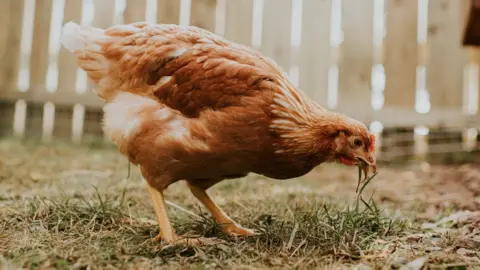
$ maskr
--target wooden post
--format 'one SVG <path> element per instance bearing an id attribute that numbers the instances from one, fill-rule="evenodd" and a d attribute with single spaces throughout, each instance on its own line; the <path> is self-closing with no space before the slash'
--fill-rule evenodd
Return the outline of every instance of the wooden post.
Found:
<path id="1" fill-rule="evenodd" d="M 387 33 L 384 45 L 386 83 L 384 93 L 384 108 L 414 111 L 416 98 L 416 72 L 418 60 L 417 25 L 418 1 L 404 0 L 387 1 Z M 414 154 L 414 138 L 413 127 L 395 127 L 397 128 L 385 129 L 383 134 L 384 142 L 384 149 L 400 148 L 403 161 Z M 393 138 L 401 138 L 398 142 Z M 393 137 L 391 141 L 388 138 Z"/>
<path id="2" fill-rule="evenodd" d="M 20 65 L 19 61 L 20 59 L 21 49 L 20 47 L 21 41 L 24 6 L 23 0 L 2 0 L 0 4 L 0 92 L 5 92 L 16 91 L 16 84 Z"/>
<path id="3" fill-rule="evenodd" d="M 180 0 L 158 0 L 157 3 L 157 23 L 166 24 L 179 24 L 180 14 Z"/>
<path id="4" fill-rule="evenodd" d="M 465 9 L 468 5 L 468 0 L 462 0 L 450 1 L 446 0 L 437 0 L 433 1 L 429 1 L 428 12 L 428 35 L 427 39 L 428 49 L 428 53 L 426 69 L 426 83 L 429 93 L 432 110 L 449 110 L 463 112 L 464 90 L 464 69 L 467 64 L 467 54 L 466 49 L 462 47 L 462 31 L 464 27 L 465 17 Z M 432 150 L 439 148 L 458 145 L 459 152 L 462 148 L 462 130 L 450 130 L 439 128 L 430 130 L 430 133 L 434 138 L 428 142 Z M 444 151 L 444 153 L 429 153 L 429 159 L 434 160 L 438 159 L 443 160 L 452 154 Z"/>
<path id="5" fill-rule="evenodd" d="M 214 33 L 215 27 L 216 3 L 216 0 L 192 0 L 191 3 L 190 24 L 210 31 Z"/>
<path id="6" fill-rule="evenodd" d="M 76 57 L 62 46 L 61 46 L 59 54 L 58 69 L 59 69 L 58 88 L 57 93 L 64 93 L 66 92 L 72 95 L 74 95 L 76 88 L 76 80 L 77 68 Z M 63 21 L 62 26 L 69 21 L 73 21 L 79 23 L 81 19 L 82 15 L 82 0 L 70 0 L 66 1 L 64 11 L 64 17 Z"/>
<path id="7" fill-rule="evenodd" d="M 38 0 L 36 3 L 34 13 L 34 24 L 30 64 L 30 85 L 27 96 L 37 96 L 48 95 L 45 86 L 50 57 L 49 56 L 49 48 L 50 26 L 52 11 L 52 1 L 48 0 Z M 29 104 L 27 111 L 26 132 L 32 135 L 38 136 L 42 134 L 44 118 L 43 116 L 44 112 L 43 108 L 44 104 Z M 46 137 L 44 134 L 44 140 Z"/>
<path id="8" fill-rule="evenodd" d="M 385 107 L 398 108 L 411 110 L 415 109 L 416 85 L 417 53 L 417 15 L 418 5 L 417 1 L 405 0 L 397 0 L 393 1 L 389 1 L 387 7 L 387 34 L 385 42 L 385 71 L 386 75 L 385 100 Z"/>
<path id="9" fill-rule="evenodd" d="M 225 37 L 230 40 L 236 42 L 246 45 L 251 45 L 253 19 L 253 0 L 242 0 L 240 1 L 227 1 L 226 14 L 226 22 Z"/>
<path id="10" fill-rule="evenodd" d="M 109 27 L 113 25 L 115 14 L 115 0 L 104 0 L 98 1 L 94 1 L 94 11 L 93 26 L 99 27 L 104 29 Z M 102 130 L 101 123 L 103 123 L 96 118 L 92 119 L 89 115 L 94 114 L 99 114 L 98 108 L 85 108 L 84 127 L 84 134 L 87 135 L 91 134 L 100 135 L 97 130 Z M 91 81 L 89 80 L 87 92 L 84 94 L 86 99 L 90 103 L 94 104 L 97 103 L 102 107 L 103 103 L 101 100 L 93 91 L 97 86 Z"/>
<path id="11" fill-rule="evenodd" d="M 126 4 L 126 8 L 124 12 L 124 23 L 128 24 L 131 23 L 141 21 L 145 21 L 146 19 L 146 11 L 147 5 L 146 0 L 127 0 Z"/>
<path id="12" fill-rule="evenodd" d="M 23 0 L 2 0 L 0 4 L 0 99 L 4 93 L 17 91 L 16 83 L 17 81 L 20 64 L 19 62 L 20 58 L 21 48 L 20 49 L 24 6 Z M 0 133 L 4 135 L 12 133 L 12 128 L 14 125 L 14 117 L 16 104 L 10 101 L 2 102 L 0 100 Z M 19 119 L 19 121 L 16 125 L 24 123 L 25 119 Z M 19 128 L 23 130 L 23 125 Z"/>
<path id="13" fill-rule="evenodd" d="M 300 48 L 299 79 L 299 87 L 310 97 L 323 106 L 327 106 L 328 94 L 328 72 L 332 62 L 332 49 L 330 41 L 332 4 L 332 0 L 321 1 L 315 0 L 303 0 L 302 25 L 302 31 Z"/>
<path id="14" fill-rule="evenodd" d="M 426 71 L 427 81 L 426 79 L 427 88 L 429 92 L 432 109 L 449 109 L 462 111 L 463 99 L 463 73 L 466 62 L 466 52 L 462 45 L 462 32 L 465 15 L 465 7 L 468 1 L 462 0 L 451 1 L 449 0 L 437 0 L 433 1 L 429 1 L 428 16 L 428 54 Z"/>
<path id="15" fill-rule="evenodd" d="M 58 88 L 55 95 L 70 95 L 73 103 L 76 96 L 78 96 L 76 92 L 77 68 L 76 57 L 62 46 L 61 46 L 59 54 L 58 65 Z M 54 136 L 66 137 L 71 135 L 71 129 L 65 127 L 72 126 L 72 119 L 73 111 L 70 106 L 65 106 L 61 109 L 56 105 L 55 118 L 56 123 L 54 131 Z M 65 2 L 64 15 L 62 26 L 66 23 L 70 21 L 78 23 L 81 22 L 83 2 L 82 0 L 69 0 Z"/>
<path id="16" fill-rule="evenodd" d="M 52 7 L 52 1 L 48 0 L 37 0 L 35 6 L 34 29 L 33 34 L 31 55 L 30 68 L 30 87 L 29 91 L 38 91 L 40 92 L 45 91 L 45 84 L 49 61 L 49 46 L 50 26 Z"/>
<path id="17" fill-rule="evenodd" d="M 344 34 L 344 41 L 341 47 L 341 56 L 339 68 L 339 79 L 338 106 L 340 110 L 348 112 L 352 107 L 361 112 L 367 112 L 371 110 L 370 98 L 371 96 L 371 77 L 373 62 L 373 53 L 374 49 L 373 44 L 373 0 L 357 0 L 355 1 L 345 1 L 342 6 L 342 22 Z"/>
<path id="18" fill-rule="evenodd" d="M 291 33 L 292 0 L 264 0 L 264 9 L 262 37 L 262 43 L 260 49 L 266 56 L 271 57 L 286 73 L 289 70 L 291 61 L 291 40 L 290 42 Z"/>

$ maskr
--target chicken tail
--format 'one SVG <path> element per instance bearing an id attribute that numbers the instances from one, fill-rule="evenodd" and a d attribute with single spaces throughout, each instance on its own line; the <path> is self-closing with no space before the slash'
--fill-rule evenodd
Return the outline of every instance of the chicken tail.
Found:
<path id="1" fill-rule="evenodd" d="M 77 56 L 77 62 L 80 68 L 81 68 L 87 72 L 88 77 L 101 86 L 102 82 L 101 80 L 107 77 L 109 68 L 109 62 L 103 53 L 103 49 L 99 42 L 105 41 L 109 39 L 105 34 L 105 30 L 87 25 L 82 25 L 72 22 L 68 22 L 63 26 L 61 38 L 61 44 L 69 51 L 73 53 Z M 104 91 L 96 92 L 102 98 L 106 98 Z"/>

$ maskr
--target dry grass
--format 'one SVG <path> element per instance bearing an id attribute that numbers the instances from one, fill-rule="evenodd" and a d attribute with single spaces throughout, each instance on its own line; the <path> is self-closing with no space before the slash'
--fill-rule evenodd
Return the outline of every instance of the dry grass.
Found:
<path id="1" fill-rule="evenodd" d="M 170 206 L 170 215 L 178 232 L 219 239 L 219 244 L 198 247 L 170 246 L 149 241 L 159 232 L 145 187 L 136 170 L 132 166 L 132 175 L 127 179 L 128 167 L 126 161 L 115 149 L 94 144 L 80 146 L 58 143 L 47 145 L 36 142 L 5 139 L 0 142 L 0 267 L 4 269 L 100 269 L 111 268 L 134 269 L 165 268 L 171 269 L 200 268 L 256 269 L 275 268 L 321 268 L 330 269 L 369 268 L 396 269 L 417 263 L 428 269 L 462 269 L 480 267 L 480 213 L 474 211 L 479 202 L 480 189 L 474 189 L 480 180 L 473 167 L 437 168 L 417 167 L 397 169 L 380 168 L 380 173 L 363 192 L 363 198 L 373 198 L 368 201 L 369 208 L 362 204 L 356 206 L 356 170 L 335 166 L 324 166 L 304 177 L 287 181 L 276 181 L 253 175 L 243 179 L 226 181 L 208 191 L 215 201 L 236 221 L 259 232 L 255 237 L 234 239 L 222 234 L 215 223 L 180 181 L 166 191 L 167 199 L 196 214 L 199 218 Z M 464 177 L 459 180 L 439 179 L 448 172 Z M 432 182 L 450 189 L 449 196 L 439 187 L 432 188 Z M 441 201 L 431 199 L 443 196 Z"/>

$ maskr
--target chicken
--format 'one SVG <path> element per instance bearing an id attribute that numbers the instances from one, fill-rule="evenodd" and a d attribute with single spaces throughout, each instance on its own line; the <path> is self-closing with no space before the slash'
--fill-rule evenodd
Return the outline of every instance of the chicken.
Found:
<path id="1" fill-rule="evenodd" d="M 146 180 L 160 228 L 160 233 L 155 239 L 172 243 L 178 241 L 194 244 L 194 240 L 178 236 L 170 223 L 162 192 L 173 183 L 184 180 L 194 196 L 206 207 L 226 234 L 237 236 L 248 236 L 256 233 L 239 225 L 224 213 L 209 197 L 205 190 L 222 180 L 242 177 L 253 173 L 276 179 L 287 179 L 302 176 L 324 162 L 338 162 L 353 166 L 362 161 L 368 164 L 366 171 L 376 171 L 375 150 L 375 138 L 364 124 L 344 115 L 326 110 L 307 97 L 293 85 L 274 61 L 252 48 L 229 41 L 203 29 L 192 26 L 162 25 L 141 22 L 101 29 L 69 22 L 63 28 L 62 45 L 76 55 L 78 64 L 98 86 L 95 92 L 105 101 L 103 126 L 106 133 L 128 159 L 140 168 L 142 176 Z"/>

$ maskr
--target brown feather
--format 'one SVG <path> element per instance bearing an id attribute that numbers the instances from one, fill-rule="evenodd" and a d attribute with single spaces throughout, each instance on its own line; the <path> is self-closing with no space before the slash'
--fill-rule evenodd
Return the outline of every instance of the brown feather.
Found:
<path id="1" fill-rule="evenodd" d="M 136 23 L 128 25 L 115 26 L 105 30 L 105 38 L 97 41 L 101 51 L 86 51 L 79 54 L 85 69 L 89 57 L 94 61 L 104 61 L 92 55 L 101 53 L 105 59 L 103 72 L 92 71 L 87 74 L 99 84 L 99 94 L 106 100 L 105 115 L 105 128 L 122 152 L 135 164 L 139 165 L 145 178 L 154 186 L 161 190 L 176 181 L 184 179 L 195 182 L 196 186 L 208 187 L 224 179 L 255 173 L 278 179 L 297 177 L 307 173 L 320 163 L 333 161 L 345 152 L 344 141 L 339 144 L 340 133 L 364 138 L 366 146 L 373 145 L 368 129 L 362 124 L 348 117 L 325 110 L 294 87 L 277 64 L 254 49 L 228 41 L 205 30 L 193 26 L 183 27 L 172 25 L 154 25 L 143 23 Z"/>

